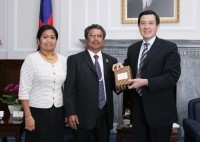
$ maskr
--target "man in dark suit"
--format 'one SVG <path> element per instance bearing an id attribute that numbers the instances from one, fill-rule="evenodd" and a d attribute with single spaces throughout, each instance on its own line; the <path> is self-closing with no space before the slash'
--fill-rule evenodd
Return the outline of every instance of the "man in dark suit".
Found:
<path id="1" fill-rule="evenodd" d="M 93 24 L 85 29 L 86 50 L 77 54 L 68 57 L 67 64 L 67 76 L 64 87 L 64 103 L 67 120 L 70 127 L 74 129 L 74 142 L 88 142 L 93 136 L 95 142 L 109 142 L 109 137 L 110 131 L 113 127 L 113 116 L 114 112 L 113 107 L 113 90 L 115 89 L 114 74 L 112 70 L 113 64 L 117 63 L 117 59 L 110 56 L 106 54 L 101 51 L 103 47 L 106 34 L 104 29 L 101 25 Z M 99 95 L 102 90 L 103 94 L 103 99 L 106 103 L 103 103 L 103 107 L 98 105 L 100 105 L 99 99 L 100 97 Z M 93 56 L 98 55 L 98 63 L 100 66 L 100 71 L 95 68 L 97 62 Z M 99 76 L 99 72 L 101 72 L 101 76 Z"/>
<path id="2" fill-rule="evenodd" d="M 140 13 L 141 12 L 145 10 L 152 10 L 156 12 L 160 17 L 173 17 L 174 15 L 174 0 L 127 0 L 127 12 L 128 10 L 127 14 L 128 18 L 137 18 L 137 17 Z"/>
<path id="3" fill-rule="evenodd" d="M 176 95 L 175 91 L 177 82 L 179 78 L 181 72 L 180 63 L 180 56 L 176 44 L 166 40 L 158 38 L 156 34 L 160 24 L 160 20 L 157 14 L 154 11 L 148 10 L 147 11 L 141 12 L 138 18 L 138 26 L 143 39 L 142 41 L 137 42 L 133 44 L 128 48 L 127 57 L 124 62 L 124 64 L 118 63 L 113 66 L 113 70 L 117 70 L 127 65 L 130 65 L 132 69 L 134 79 L 130 79 L 129 82 L 128 88 L 131 89 L 133 96 L 133 108 L 132 112 L 133 120 L 132 118 L 133 128 L 133 138 L 134 142 L 170 142 L 170 136 L 172 129 L 172 124 L 178 121 L 176 105 L 176 100 L 175 102 Z M 124 86 L 119 86 L 120 90 L 124 88 Z"/>

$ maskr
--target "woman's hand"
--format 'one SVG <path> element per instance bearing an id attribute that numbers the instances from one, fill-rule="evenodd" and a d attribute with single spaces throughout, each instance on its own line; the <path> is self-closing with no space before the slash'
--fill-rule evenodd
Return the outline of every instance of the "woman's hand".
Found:
<path id="1" fill-rule="evenodd" d="M 35 121 L 33 117 L 31 116 L 29 117 L 25 117 L 25 129 L 29 130 L 30 131 L 36 130 L 35 129 Z"/>

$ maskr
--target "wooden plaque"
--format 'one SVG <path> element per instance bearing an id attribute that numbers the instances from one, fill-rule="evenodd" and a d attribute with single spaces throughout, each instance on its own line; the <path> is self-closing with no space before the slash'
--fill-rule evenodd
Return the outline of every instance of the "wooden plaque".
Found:
<path id="1" fill-rule="evenodd" d="M 115 79 L 115 85 L 117 86 L 128 85 L 128 80 L 132 78 L 132 74 L 131 67 L 129 66 L 125 66 L 125 67 L 116 71 L 114 71 Z"/>

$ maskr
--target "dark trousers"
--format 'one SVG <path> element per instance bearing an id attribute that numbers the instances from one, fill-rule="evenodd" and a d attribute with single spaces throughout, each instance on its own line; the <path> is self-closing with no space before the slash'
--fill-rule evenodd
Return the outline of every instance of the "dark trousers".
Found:
<path id="1" fill-rule="evenodd" d="M 109 142 L 110 129 L 109 131 L 107 120 L 106 107 L 104 107 L 104 108 L 100 110 L 99 108 L 98 116 L 95 128 L 90 130 L 78 127 L 78 129 L 76 130 L 74 130 L 74 142 Z"/>
<path id="2" fill-rule="evenodd" d="M 172 124 L 167 125 L 160 127 L 152 127 L 148 125 L 144 112 L 143 107 L 142 101 L 142 97 L 138 96 L 134 102 L 133 115 L 133 142 L 170 142 L 170 137 L 172 129 Z"/>

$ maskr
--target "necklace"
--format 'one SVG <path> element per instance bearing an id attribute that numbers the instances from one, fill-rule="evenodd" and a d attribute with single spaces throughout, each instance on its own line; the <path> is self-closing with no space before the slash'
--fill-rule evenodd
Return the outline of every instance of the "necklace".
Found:
<path id="1" fill-rule="evenodd" d="M 41 51 L 39 51 L 40 53 L 44 55 L 47 59 L 51 60 L 54 59 L 54 53 L 52 53 L 48 55 L 45 54 Z"/>

